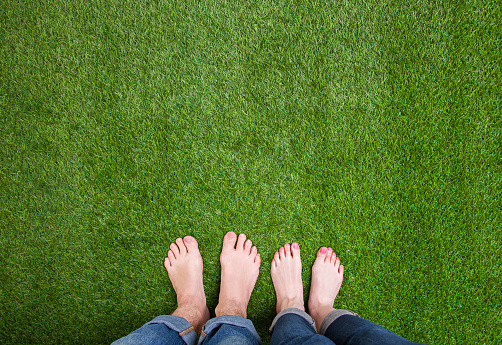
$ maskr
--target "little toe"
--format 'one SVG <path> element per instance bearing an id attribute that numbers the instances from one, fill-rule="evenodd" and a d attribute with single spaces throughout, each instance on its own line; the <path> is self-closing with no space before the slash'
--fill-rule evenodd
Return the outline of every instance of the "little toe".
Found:
<path id="1" fill-rule="evenodd" d="M 235 247 L 237 236 L 234 232 L 230 231 L 224 237 L 223 241 L 223 245 L 222 252 L 225 252 L 233 250 Z"/>
<path id="2" fill-rule="evenodd" d="M 292 254 L 293 258 L 297 258 L 297 257 L 299 258 L 300 257 L 300 253 L 299 244 L 297 243 L 293 243 L 292 246 Z"/>
<path id="3" fill-rule="evenodd" d="M 244 245 L 246 240 L 246 236 L 245 234 L 241 234 L 238 236 L 237 245 L 236 249 L 239 250 L 244 250 Z"/>
<path id="4" fill-rule="evenodd" d="M 171 263 L 168 257 L 166 257 L 164 261 L 164 267 L 167 269 L 171 267 Z"/>
<path id="5" fill-rule="evenodd" d="M 177 238 L 176 241 L 177 246 L 179 247 L 180 255 L 185 255 L 187 253 L 187 249 L 184 242 L 183 243 L 183 239 L 179 238 Z"/>
<path id="6" fill-rule="evenodd" d="M 338 273 L 343 276 L 344 270 L 344 266 L 342 265 L 340 265 L 338 269 Z"/>
<path id="7" fill-rule="evenodd" d="M 280 259 L 280 255 L 279 252 L 275 252 L 274 257 L 275 260 L 278 265 Z"/>

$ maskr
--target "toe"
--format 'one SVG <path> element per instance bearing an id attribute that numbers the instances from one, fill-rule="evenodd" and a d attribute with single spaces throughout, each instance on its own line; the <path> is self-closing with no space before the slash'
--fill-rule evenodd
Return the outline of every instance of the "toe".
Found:
<path id="1" fill-rule="evenodd" d="M 297 243 L 293 243 L 292 246 L 292 254 L 293 258 L 297 258 L 297 257 L 299 258 L 300 257 L 300 253 L 299 244 Z"/>
<path id="2" fill-rule="evenodd" d="M 245 253 L 250 253 L 252 245 L 252 241 L 248 239 L 248 241 L 247 239 L 244 245 L 244 249 Z"/>
<path id="3" fill-rule="evenodd" d="M 257 247 L 255 246 L 253 246 L 250 251 L 251 255 L 252 256 L 258 255 L 257 254 Z"/>
<path id="4" fill-rule="evenodd" d="M 323 262 L 326 256 L 327 248 L 325 247 L 321 247 L 317 253 L 317 258 L 321 259 Z"/>
<path id="5" fill-rule="evenodd" d="M 176 241 L 176 243 L 179 249 L 180 253 L 180 255 L 185 255 L 187 253 L 187 249 L 182 239 L 181 238 L 177 238 Z"/>
<path id="6" fill-rule="evenodd" d="M 198 250 L 198 244 L 196 240 L 191 236 L 185 236 L 183 239 L 183 241 L 189 253 L 197 252 Z"/>
<path id="7" fill-rule="evenodd" d="M 285 248 L 283 247 L 282 246 L 279 250 L 280 259 L 284 259 L 285 257 Z"/>
<path id="8" fill-rule="evenodd" d="M 223 247 L 222 252 L 230 251 L 234 249 L 237 237 L 235 233 L 231 231 L 224 236 L 223 243 Z"/>
<path id="9" fill-rule="evenodd" d="M 276 264 L 278 264 L 280 259 L 280 257 L 279 252 L 275 252 L 274 257 L 274 258 L 276 262 Z"/>
<path id="10" fill-rule="evenodd" d="M 340 263 L 340 259 L 336 257 L 333 257 L 332 261 L 334 264 L 336 270 L 338 271 L 339 269 Z"/>
<path id="11" fill-rule="evenodd" d="M 285 256 L 287 257 L 291 257 L 291 247 L 289 243 L 288 243 L 284 245 L 285 252 Z"/>
<path id="12" fill-rule="evenodd" d="M 274 257 L 271 262 L 271 270 L 274 271 L 277 266 L 275 259 Z"/>
<path id="13" fill-rule="evenodd" d="M 325 262 L 328 263 L 332 262 L 331 261 L 332 253 L 332 248 L 328 248 L 326 254 Z"/>
<path id="14" fill-rule="evenodd" d="M 255 258 L 258 254 L 257 248 L 258 247 L 254 246 L 250 249 L 250 255 L 249 257 L 253 260 L 255 260 Z"/>
<path id="15" fill-rule="evenodd" d="M 261 259 L 260 254 L 257 254 L 254 260 L 255 264 L 257 264 L 259 267 L 261 264 Z"/>
<path id="16" fill-rule="evenodd" d="M 176 258 L 177 257 L 181 254 L 180 253 L 178 246 L 175 243 L 171 243 L 170 248 Z"/>
<path id="17" fill-rule="evenodd" d="M 244 250 L 244 245 L 246 240 L 246 236 L 245 234 L 241 234 L 238 236 L 237 245 L 236 249 L 239 250 Z"/>
<path id="18" fill-rule="evenodd" d="M 340 265 L 338 270 L 339 274 L 343 276 L 344 270 L 344 266 L 342 265 Z"/>
<path id="19" fill-rule="evenodd" d="M 164 261 L 164 267 L 167 269 L 171 267 L 171 263 L 168 257 L 166 257 Z"/>
<path id="20" fill-rule="evenodd" d="M 170 260 L 171 266 L 174 260 L 175 260 L 175 256 L 173 251 L 171 250 L 169 250 L 168 253 L 168 259 Z"/>

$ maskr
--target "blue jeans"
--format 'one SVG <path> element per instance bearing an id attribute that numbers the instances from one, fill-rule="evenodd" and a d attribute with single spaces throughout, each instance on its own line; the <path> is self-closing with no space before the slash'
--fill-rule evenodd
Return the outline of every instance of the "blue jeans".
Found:
<path id="1" fill-rule="evenodd" d="M 284 310 L 276 316 L 270 329 L 271 335 L 270 345 L 324 344 L 351 345 L 378 345 L 383 344 L 408 345 L 415 344 L 367 320 L 361 318 L 348 310 L 335 310 L 326 317 L 322 323 L 319 334 L 317 333 L 314 320 L 304 311 L 292 308 Z M 193 328 L 184 318 L 168 315 L 161 315 L 130 334 L 116 341 L 111 345 L 172 345 L 195 345 L 197 341 L 197 336 Z M 251 321 L 242 317 L 225 315 L 211 319 L 206 323 L 198 340 L 198 345 L 262 345 L 261 340 Z"/>

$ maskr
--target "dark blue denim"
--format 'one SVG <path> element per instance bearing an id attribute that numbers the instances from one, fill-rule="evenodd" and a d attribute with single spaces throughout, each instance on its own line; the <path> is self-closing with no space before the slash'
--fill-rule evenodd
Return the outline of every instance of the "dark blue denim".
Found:
<path id="1" fill-rule="evenodd" d="M 306 314 L 307 318 L 299 313 L 286 313 L 278 318 L 273 328 L 270 344 L 273 345 L 283 345 L 312 344 L 333 345 L 333 342 L 324 336 L 317 333 L 314 322 L 309 322 L 310 315 Z"/>
<path id="2" fill-rule="evenodd" d="M 325 336 L 332 340 L 337 345 L 406 345 L 417 344 L 395 334 L 372 322 L 354 315 L 342 315 L 333 321 L 326 329 Z"/>
<path id="3" fill-rule="evenodd" d="M 407 345 L 416 344 L 397 335 L 370 321 L 361 318 L 348 311 L 337 310 L 327 316 L 321 327 L 322 335 L 317 333 L 314 321 L 307 313 L 298 309 L 287 309 L 279 314 L 274 320 L 271 327 L 271 345 L 297 345 L 301 344 L 342 345 Z M 167 315 L 161 315 L 130 334 L 116 341 L 111 345 L 196 345 L 197 341 L 197 336 L 191 325 L 183 318 Z M 241 317 L 225 315 L 211 319 L 205 324 L 197 345 L 261 345 L 261 341 L 251 321 Z"/>

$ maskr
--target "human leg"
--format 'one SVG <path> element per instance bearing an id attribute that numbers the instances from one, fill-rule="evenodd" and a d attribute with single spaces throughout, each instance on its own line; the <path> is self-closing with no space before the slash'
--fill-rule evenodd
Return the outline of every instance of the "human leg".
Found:
<path id="1" fill-rule="evenodd" d="M 300 255 L 300 249 L 297 243 L 286 244 L 282 247 L 275 254 L 271 264 L 271 274 L 277 299 L 276 310 L 278 314 L 274 320 L 270 329 L 272 333 L 271 344 L 285 344 L 289 345 L 304 344 L 320 344 L 333 345 L 332 341 L 321 335 L 317 334 L 314 320 L 305 312 L 303 295 L 302 272 L 302 267 Z"/>
<path id="2" fill-rule="evenodd" d="M 209 345 L 240 344 L 258 345 L 262 343 L 251 321 L 247 318 L 247 307 L 258 276 L 261 260 L 256 248 L 244 234 L 240 234 L 237 239 L 235 232 L 228 232 L 224 238 L 220 260 L 222 271 L 219 302 L 215 310 L 216 317 L 205 324 L 203 331 L 199 340 L 199 344 Z"/>
<path id="3" fill-rule="evenodd" d="M 403 345 L 416 344 L 405 339 L 377 325 L 370 321 L 366 320 L 347 310 L 335 309 L 333 307 L 334 301 L 340 289 L 343 279 L 344 266 L 340 264 L 340 260 L 332 250 L 331 248 L 322 247 L 317 253 L 317 257 L 312 269 L 312 281 L 309 302 L 309 312 L 316 322 L 319 333 L 324 335 L 338 345 L 350 344 L 351 345 L 379 345 L 390 344 Z"/>
<path id="4" fill-rule="evenodd" d="M 137 330 L 113 343 L 115 345 L 137 344 L 162 345 L 167 344 L 194 345 L 197 339 L 197 334 L 201 332 L 202 325 L 209 319 L 209 312 L 206 305 L 206 300 L 202 280 L 203 261 L 198 248 L 197 241 L 190 235 L 182 239 L 178 238 L 175 243 L 172 243 L 164 264 L 174 289 L 177 295 L 177 308 L 172 315 L 160 315 Z"/>

